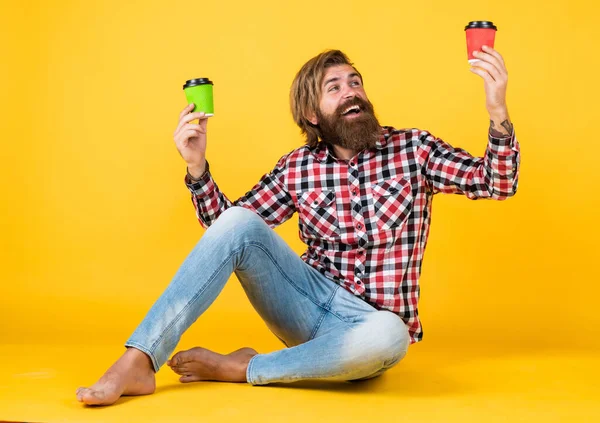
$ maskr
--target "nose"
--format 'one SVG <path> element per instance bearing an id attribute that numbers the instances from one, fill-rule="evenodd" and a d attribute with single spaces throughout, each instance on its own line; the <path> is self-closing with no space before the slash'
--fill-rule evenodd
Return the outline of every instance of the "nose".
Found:
<path id="1" fill-rule="evenodd" d="M 349 86 L 345 86 L 344 92 L 342 93 L 342 97 L 345 99 L 353 99 L 356 95 L 355 91 L 350 87 Z"/>

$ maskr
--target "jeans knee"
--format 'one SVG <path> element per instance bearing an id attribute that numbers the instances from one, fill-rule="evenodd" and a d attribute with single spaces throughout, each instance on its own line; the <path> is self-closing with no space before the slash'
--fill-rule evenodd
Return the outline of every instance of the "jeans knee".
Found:
<path id="1" fill-rule="evenodd" d="M 384 366 L 391 366 L 403 358 L 406 354 L 410 343 L 410 339 L 407 327 L 399 316 L 389 311 L 378 311 L 370 314 L 363 329 L 365 333 L 368 333 L 369 345 L 369 355 L 373 358 L 380 360 L 384 363 Z"/>
<path id="2" fill-rule="evenodd" d="M 214 232 L 229 233 L 237 237 L 243 237 L 249 233 L 263 230 L 267 227 L 265 222 L 253 211 L 239 206 L 234 206 L 223 211 L 210 228 Z"/>
<path id="3" fill-rule="evenodd" d="M 235 222 L 243 222 L 248 220 L 252 220 L 253 218 L 258 217 L 255 212 L 251 210 L 244 207 L 238 206 L 232 206 L 223 211 L 219 217 L 218 217 L 217 221 L 222 220 L 231 220 Z"/>

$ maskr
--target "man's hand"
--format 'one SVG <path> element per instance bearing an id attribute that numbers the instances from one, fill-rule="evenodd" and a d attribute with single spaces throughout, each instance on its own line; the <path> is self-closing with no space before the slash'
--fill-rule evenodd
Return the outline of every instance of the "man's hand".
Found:
<path id="1" fill-rule="evenodd" d="M 190 113 L 195 104 L 190 104 L 179 114 L 179 122 L 174 134 L 174 140 L 177 148 L 180 154 L 187 164 L 190 174 L 195 177 L 199 176 L 204 172 L 206 161 L 205 162 L 206 144 L 206 130 L 208 117 L 202 112 Z M 195 124 L 189 123 L 195 119 L 199 119 L 199 124 Z"/>
<path id="2" fill-rule="evenodd" d="M 502 56 L 492 48 L 487 46 L 483 46 L 483 52 L 477 51 L 473 53 L 475 58 L 480 59 L 480 61 L 475 63 L 470 70 L 483 78 L 485 87 L 486 97 L 486 108 L 491 116 L 496 115 L 507 114 L 506 97 L 508 74 Z"/>

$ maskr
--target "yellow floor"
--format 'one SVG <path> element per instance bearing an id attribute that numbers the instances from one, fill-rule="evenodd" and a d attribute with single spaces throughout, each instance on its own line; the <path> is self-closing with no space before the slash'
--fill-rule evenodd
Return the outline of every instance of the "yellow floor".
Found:
<path id="1" fill-rule="evenodd" d="M 382 377 L 361 383 L 300 382 L 296 384 L 258 387 L 248 385 L 207 382 L 183 385 L 177 381 L 177 376 L 166 367 L 157 374 L 157 392 L 152 396 L 123 398 L 113 407 L 95 408 L 85 407 L 76 401 L 74 392 L 79 385 L 92 383 L 123 350 L 119 345 L 109 347 L 29 345 L 0 345 L 0 420 L 38 422 L 104 422 L 259 421 L 374 422 L 518 422 L 600 422 L 600 358 L 587 353 L 535 351 L 515 354 L 478 350 L 434 349 L 425 342 L 411 346 L 406 359 Z"/>

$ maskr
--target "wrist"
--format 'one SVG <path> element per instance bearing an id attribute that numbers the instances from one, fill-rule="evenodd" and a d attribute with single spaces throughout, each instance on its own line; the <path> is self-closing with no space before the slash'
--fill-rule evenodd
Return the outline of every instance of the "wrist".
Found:
<path id="1" fill-rule="evenodd" d="M 187 172 L 188 176 L 192 181 L 196 182 L 202 179 L 203 176 L 206 171 L 206 164 L 202 164 L 204 165 L 195 165 L 197 166 L 189 165 L 187 167 Z"/>
<path id="2" fill-rule="evenodd" d="M 489 131 L 492 136 L 498 138 L 510 137 L 513 133 L 513 125 L 508 114 L 508 110 L 504 109 L 505 110 L 490 112 L 490 126 Z"/>
<path id="3" fill-rule="evenodd" d="M 492 120 L 499 123 L 505 120 L 509 119 L 508 111 L 506 107 L 502 107 L 504 108 L 492 109 L 494 110 L 488 110 L 489 115 L 491 120 Z"/>

